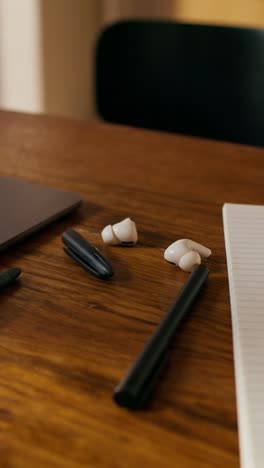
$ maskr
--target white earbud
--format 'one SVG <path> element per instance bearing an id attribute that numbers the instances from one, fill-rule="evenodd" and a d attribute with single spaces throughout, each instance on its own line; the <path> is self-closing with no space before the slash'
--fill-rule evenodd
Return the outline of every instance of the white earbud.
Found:
<path id="1" fill-rule="evenodd" d="M 201 258 L 208 258 L 212 254 L 211 250 L 191 240 L 187 239 L 182 239 L 177 241 L 172 244 L 165 250 L 164 254 L 164 258 L 169 262 L 174 263 L 178 266 L 185 271 L 190 272 L 198 265 L 201 263 Z"/>
<path id="2" fill-rule="evenodd" d="M 109 225 L 104 228 L 101 233 L 103 241 L 107 244 L 116 245 L 120 244 L 127 245 L 135 245 L 138 239 L 138 235 L 136 225 L 134 221 L 129 218 L 127 218 L 122 221 L 113 225 L 113 226 Z"/>

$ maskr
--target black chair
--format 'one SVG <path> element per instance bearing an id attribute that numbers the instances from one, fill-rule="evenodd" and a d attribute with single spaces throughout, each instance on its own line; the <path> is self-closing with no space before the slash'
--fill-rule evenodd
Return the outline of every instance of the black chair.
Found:
<path id="1" fill-rule="evenodd" d="M 264 146 L 264 29 L 256 29 L 175 23 L 170 22 L 129 21 L 114 24 L 103 31 L 97 45 L 96 56 L 96 101 L 99 114 L 106 121 L 140 127 L 181 133 L 260 146 Z"/>

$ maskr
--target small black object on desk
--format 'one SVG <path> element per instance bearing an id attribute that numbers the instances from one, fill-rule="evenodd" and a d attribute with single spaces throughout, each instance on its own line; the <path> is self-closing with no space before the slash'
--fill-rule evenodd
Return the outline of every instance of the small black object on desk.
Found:
<path id="1" fill-rule="evenodd" d="M 104 279 L 108 279 L 113 276 L 113 272 L 112 267 L 110 263 L 101 253 L 98 249 L 91 244 L 78 233 L 72 229 L 65 231 L 62 235 L 62 240 L 66 246 L 64 250 L 67 254 L 83 268 L 90 273 L 99 278 Z"/>
<path id="2" fill-rule="evenodd" d="M 19 277 L 21 273 L 21 269 L 19 268 L 12 268 L 8 270 L 0 273 L 0 287 L 1 289 L 7 286 L 12 283 Z"/>
<path id="3" fill-rule="evenodd" d="M 137 409 L 142 408 L 147 401 L 164 366 L 169 354 L 169 346 L 175 333 L 182 321 L 188 313 L 190 308 L 206 280 L 209 272 L 207 266 L 198 265 L 190 275 L 186 283 L 168 312 L 134 363 L 125 377 L 117 387 L 114 393 L 114 399 L 117 404 L 132 409 Z"/>

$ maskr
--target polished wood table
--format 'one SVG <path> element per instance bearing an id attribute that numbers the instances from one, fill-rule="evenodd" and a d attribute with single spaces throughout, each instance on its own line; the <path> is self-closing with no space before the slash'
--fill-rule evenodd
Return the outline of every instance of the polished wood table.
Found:
<path id="1" fill-rule="evenodd" d="M 0 338 L 0 458 L 2 468 L 46 467 L 92 467 L 127 468 L 133 467 L 238 468 L 239 464 L 230 308 L 221 210 L 224 202 L 264 204 L 264 150 L 260 149 L 98 123 L 84 123 L 61 119 L 0 112 L 0 175 L 17 177 L 80 193 L 84 201 L 82 208 L 1 255 L 1 269 L 15 265 L 24 269 L 19 284 L 1 293 Z M 148 406 L 144 411 L 131 412 L 115 405 L 112 400 L 113 390 L 149 337 L 186 280 L 187 274 L 163 260 L 164 248 L 179 238 L 191 238 L 211 248 L 214 253 L 209 260 L 210 278 L 193 310 L 174 340 L 168 365 Z M 116 273 L 112 281 L 104 282 L 90 276 L 67 257 L 62 250 L 61 233 L 70 226 L 74 228 L 109 255 Z M 118 221 L 128 216 L 136 220 L 139 232 L 139 244 L 133 248 L 103 247 L 99 233 L 105 225 Z"/>

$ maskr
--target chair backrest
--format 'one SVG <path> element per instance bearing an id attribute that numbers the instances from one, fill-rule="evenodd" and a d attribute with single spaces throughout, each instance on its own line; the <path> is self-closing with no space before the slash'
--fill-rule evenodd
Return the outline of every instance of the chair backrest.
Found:
<path id="1" fill-rule="evenodd" d="M 156 129 L 255 145 L 264 146 L 264 29 L 257 29 L 188 24 L 168 22 L 129 21 L 114 24 L 103 31 L 98 41 L 96 53 L 96 98 L 98 113 L 107 121 L 146 128 Z"/>

